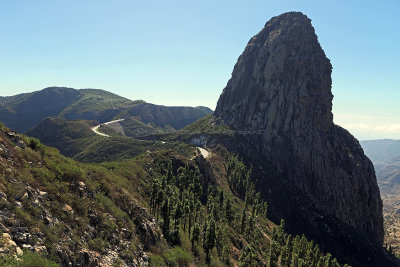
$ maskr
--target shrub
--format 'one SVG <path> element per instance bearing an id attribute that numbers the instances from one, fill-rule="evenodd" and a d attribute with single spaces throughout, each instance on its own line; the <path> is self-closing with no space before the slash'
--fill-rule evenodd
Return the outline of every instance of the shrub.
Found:
<path id="1" fill-rule="evenodd" d="M 88 246 L 89 244 L 89 248 L 99 252 L 103 254 L 105 253 L 107 248 L 108 248 L 108 243 L 100 238 L 97 238 L 90 240 Z"/>
<path id="2" fill-rule="evenodd" d="M 39 228 L 42 233 L 44 233 L 45 236 L 49 242 L 53 244 L 58 242 L 59 241 L 59 237 L 50 230 L 47 226 L 42 223 L 40 223 Z M 47 249 L 49 249 L 48 245 L 47 247 L 46 245 Z"/>
<path id="3" fill-rule="evenodd" d="M 30 215 L 23 210 L 19 208 L 15 208 L 14 212 L 15 212 L 17 218 L 21 220 L 22 224 L 26 226 L 31 226 L 33 223 L 33 221 Z"/>
<path id="4" fill-rule="evenodd" d="M 12 257 L 14 256 L 7 256 L 3 258 L 0 258 L 0 266 L 7 266 L 26 267 L 56 267 L 60 266 L 60 265 L 53 261 L 52 261 L 41 255 L 33 252 L 28 251 L 24 251 L 23 255 L 22 255 L 17 258 Z"/>
<path id="5" fill-rule="evenodd" d="M 192 258 L 191 255 L 191 254 L 183 250 L 179 247 L 175 247 L 171 249 L 170 249 L 166 252 L 163 255 L 164 258 L 168 265 L 169 266 L 176 266 L 176 265 L 180 266 L 184 266 L 190 263 Z"/>
<path id="6" fill-rule="evenodd" d="M 52 174 L 49 170 L 50 169 L 44 168 L 39 168 L 36 167 L 32 168 L 31 172 L 34 176 L 35 178 L 39 178 L 40 180 L 40 182 L 44 184 L 53 182 L 54 178 Z"/>
<path id="7" fill-rule="evenodd" d="M 150 266 L 158 267 L 162 266 L 166 266 L 166 264 L 162 256 L 155 254 L 151 254 L 150 256 L 149 254 Z"/>
<path id="8" fill-rule="evenodd" d="M 56 164 L 52 163 L 48 165 L 49 169 L 50 169 L 55 173 L 55 177 L 59 180 L 67 182 L 77 181 L 81 181 L 85 178 L 86 174 L 83 169 L 82 169 L 78 166 L 76 166 L 76 163 L 72 161 L 69 162 L 57 163 Z"/>
<path id="9" fill-rule="evenodd" d="M 28 139 L 27 146 L 36 151 L 39 151 L 42 147 L 41 143 L 40 143 L 39 139 L 33 137 L 29 137 Z"/>
<path id="10" fill-rule="evenodd" d="M 118 219 L 127 219 L 129 218 L 126 213 L 116 206 L 112 200 L 103 194 L 101 192 L 100 194 L 96 194 L 96 198 L 103 207 L 113 216 Z"/>

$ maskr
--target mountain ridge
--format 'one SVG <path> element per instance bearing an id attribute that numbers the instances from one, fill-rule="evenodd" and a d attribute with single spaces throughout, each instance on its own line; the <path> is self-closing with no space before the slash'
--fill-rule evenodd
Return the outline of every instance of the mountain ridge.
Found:
<path id="1" fill-rule="evenodd" d="M 173 128 L 180 128 L 212 112 L 212 110 L 205 107 L 171 107 L 151 104 L 140 100 L 133 101 L 110 92 L 100 89 L 76 89 L 64 87 L 49 87 L 42 90 L 13 96 L 4 97 L 0 97 L 0 120 L 8 126 L 21 132 L 25 132 L 33 127 L 45 118 L 59 116 L 72 120 L 95 120 L 101 123 L 111 120 L 116 117 L 129 116 L 137 116 L 142 117 L 148 123 L 158 124 L 163 120 L 174 125 Z"/>

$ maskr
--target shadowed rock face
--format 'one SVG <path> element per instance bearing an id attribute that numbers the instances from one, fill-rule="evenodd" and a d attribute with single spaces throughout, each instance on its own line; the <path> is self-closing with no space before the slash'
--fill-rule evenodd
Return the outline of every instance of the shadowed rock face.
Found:
<path id="1" fill-rule="evenodd" d="M 373 245 L 382 245 L 383 233 L 382 203 L 373 167 L 370 161 L 364 154 L 358 142 L 348 131 L 333 124 L 331 82 L 331 65 L 319 43 L 310 19 L 298 12 L 289 12 L 271 19 L 260 32 L 250 40 L 235 66 L 231 78 L 221 95 L 214 113 L 219 123 L 226 124 L 239 131 L 254 131 L 250 134 L 241 136 L 252 148 L 253 154 L 247 153 L 247 158 L 255 158 L 254 150 L 262 157 L 262 161 L 274 169 L 273 175 L 258 178 L 273 209 L 272 216 L 279 218 L 297 218 L 294 214 L 299 213 L 304 225 L 309 225 L 310 231 L 321 231 L 322 235 L 315 232 L 315 236 L 336 235 L 337 240 L 353 240 L 352 231 L 357 232 L 357 236 Z M 329 218 L 326 226 L 318 225 L 321 220 L 317 218 Z M 339 229 L 332 230 L 333 225 L 340 225 Z M 308 201 L 299 201 L 301 195 Z M 292 220 L 289 224 L 298 224 Z"/>

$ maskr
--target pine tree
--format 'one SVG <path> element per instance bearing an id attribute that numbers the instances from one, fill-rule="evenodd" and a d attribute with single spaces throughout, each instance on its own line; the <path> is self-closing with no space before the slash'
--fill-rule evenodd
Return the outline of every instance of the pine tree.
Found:
<path id="1" fill-rule="evenodd" d="M 225 244 L 224 231 L 226 230 L 221 227 L 223 226 L 217 226 L 216 233 L 216 240 L 215 244 L 219 258 L 222 254 L 222 250 Z"/>
<path id="2" fill-rule="evenodd" d="M 284 219 L 281 219 L 280 224 L 278 227 L 277 231 L 276 232 L 276 240 L 281 246 L 284 245 L 285 239 L 285 233 L 284 229 L 285 227 L 285 223 Z"/>
<path id="3" fill-rule="evenodd" d="M 299 255 L 296 253 L 292 253 L 292 255 L 290 267 L 298 267 Z"/>
<path id="4" fill-rule="evenodd" d="M 161 211 L 161 215 L 163 219 L 163 226 L 162 228 L 164 236 L 168 237 L 169 235 L 169 231 L 170 225 L 169 227 L 170 222 L 169 217 L 169 203 L 168 199 L 165 199 L 162 206 Z"/>
<path id="5" fill-rule="evenodd" d="M 200 233 L 200 227 L 198 223 L 196 223 L 193 228 L 193 231 L 191 237 L 192 247 L 192 251 L 194 251 L 194 243 L 199 241 Z"/>
<path id="6" fill-rule="evenodd" d="M 280 252 L 280 248 L 279 244 L 275 241 L 271 240 L 270 247 L 268 255 L 267 267 L 276 267 L 278 266 L 277 263 Z"/>
<path id="7" fill-rule="evenodd" d="M 254 252 L 252 248 L 248 246 L 246 246 L 242 251 L 239 258 L 239 267 L 257 267 L 261 265 L 258 263 L 257 256 Z"/>
<path id="8" fill-rule="evenodd" d="M 215 244 L 216 237 L 215 230 L 215 221 L 212 219 L 210 219 L 206 232 L 206 234 L 205 239 L 206 239 L 205 243 L 206 261 L 209 262 L 210 262 L 210 251 L 214 248 Z"/>
<path id="9" fill-rule="evenodd" d="M 340 265 L 335 257 L 334 259 L 332 259 L 330 266 L 333 267 L 340 267 Z"/>
<path id="10" fill-rule="evenodd" d="M 324 265 L 324 261 L 323 257 L 320 257 L 318 261 L 316 266 L 319 267 L 324 267 L 325 263 Z"/>
<path id="11" fill-rule="evenodd" d="M 229 225 L 232 219 L 233 219 L 232 217 L 231 202 L 229 198 L 226 203 L 225 210 L 225 218 L 227 219 L 228 223 Z"/>
<path id="12" fill-rule="evenodd" d="M 208 227 L 208 222 L 206 219 L 203 224 L 202 231 L 203 235 L 202 240 L 202 245 L 203 249 L 206 249 L 206 235 Z"/>
<path id="13" fill-rule="evenodd" d="M 173 170 L 172 166 L 172 162 L 171 159 L 168 163 L 168 166 L 167 179 L 166 179 L 168 183 L 173 183 L 173 177 L 172 168 Z"/>
<path id="14" fill-rule="evenodd" d="M 219 196 L 219 208 L 222 209 L 224 200 L 224 196 L 223 191 L 220 191 Z"/>
<path id="15" fill-rule="evenodd" d="M 174 216 L 174 231 L 179 231 L 180 220 L 182 216 L 183 212 L 183 209 L 181 201 L 180 203 L 179 201 L 175 209 Z"/>
<path id="16" fill-rule="evenodd" d="M 281 255 L 281 262 L 280 266 L 285 267 L 289 266 L 290 264 L 291 248 L 290 250 L 291 236 L 289 235 L 286 240 L 286 242 L 285 246 L 282 250 Z"/>
<path id="17" fill-rule="evenodd" d="M 192 226 L 192 222 L 193 216 L 195 212 L 195 206 L 193 192 L 190 192 L 188 202 L 188 209 L 189 207 L 188 216 L 188 234 L 190 235 L 191 228 Z"/>
<path id="18" fill-rule="evenodd" d="M 329 253 L 328 252 L 324 258 L 324 267 L 330 267 L 331 259 L 332 261 L 332 255 Z"/>
<path id="19" fill-rule="evenodd" d="M 242 212 L 241 221 L 240 228 L 240 232 L 243 233 L 246 226 L 246 207 L 245 207 Z"/>
<path id="20" fill-rule="evenodd" d="M 190 213 L 190 208 L 188 202 L 189 201 L 185 201 L 185 203 L 183 209 L 183 216 L 184 228 L 185 233 L 186 231 L 187 220 Z M 189 234 L 190 236 L 190 233 Z"/>

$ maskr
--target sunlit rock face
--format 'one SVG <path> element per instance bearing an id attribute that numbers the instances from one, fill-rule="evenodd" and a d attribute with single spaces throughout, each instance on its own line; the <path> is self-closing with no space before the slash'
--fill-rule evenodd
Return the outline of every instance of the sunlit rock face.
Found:
<path id="1" fill-rule="evenodd" d="M 273 18 L 267 22 L 264 28 L 250 40 L 235 66 L 231 78 L 220 97 L 214 114 L 219 124 L 226 124 L 237 130 L 239 134 L 245 130 L 252 133 L 241 135 L 259 155 L 258 162 L 262 161 L 274 169 L 273 175 L 262 175 L 262 171 L 258 172 L 260 184 L 264 184 L 263 189 L 267 199 L 271 202 L 272 216 L 290 219 L 294 225 L 293 218 L 297 218 L 312 231 L 316 228 L 315 237 L 331 235 L 340 242 L 344 240 L 356 240 L 360 236 L 372 245 L 382 245 L 383 233 L 382 204 L 373 166 L 364 153 L 358 142 L 349 132 L 333 123 L 332 107 L 331 76 L 332 67 L 319 43 L 310 19 L 300 12 L 289 12 Z M 248 159 L 255 156 L 247 154 Z"/>

